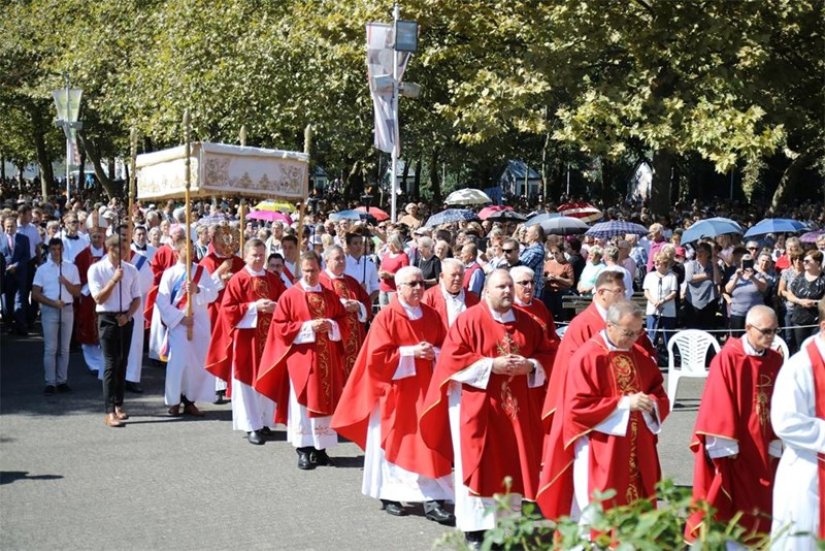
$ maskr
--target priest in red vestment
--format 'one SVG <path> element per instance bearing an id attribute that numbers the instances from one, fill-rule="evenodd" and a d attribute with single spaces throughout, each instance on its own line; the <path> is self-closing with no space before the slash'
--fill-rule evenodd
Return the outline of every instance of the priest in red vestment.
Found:
<path id="1" fill-rule="evenodd" d="M 90 371 L 96 374 L 103 372 L 103 357 L 100 348 L 97 324 L 96 305 L 90 293 L 88 282 L 88 271 L 91 265 L 101 260 L 106 253 L 104 245 L 105 235 L 104 228 L 94 226 L 89 229 L 90 245 L 76 255 L 74 262 L 77 267 L 81 284 L 81 293 L 75 303 L 74 328 L 74 338 L 81 346 L 85 362 Z"/>
<path id="2" fill-rule="evenodd" d="M 694 500 L 706 500 L 716 511 L 715 517 L 725 523 L 741 512 L 740 525 L 749 531 L 764 535 L 770 532 L 771 524 L 773 484 L 782 447 L 770 424 L 770 403 L 775 381 L 783 362 L 781 355 L 770 347 L 778 326 L 777 316 L 770 307 L 759 305 L 749 309 L 745 322 L 745 334 L 740 338 L 731 338 L 712 360 L 699 409 L 691 448 L 695 455 L 693 494 Z M 686 538 L 691 541 L 704 518 L 697 511 L 689 517 L 685 532 Z"/>
<path id="3" fill-rule="evenodd" d="M 287 422 L 287 440 L 298 449 L 298 469 L 311 470 L 318 466 L 332 464 L 325 450 L 337 444 L 337 434 L 328 426 L 343 388 L 344 367 L 340 325 L 344 323 L 347 313 L 336 294 L 320 285 L 321 263 L 315 252 L 305 252 L 300 257 L 301 279 L 282 295 L 274 313 L 255 389 L 277 402 L 276 422 Z"/>
<path id="4" fill-rule="evenodd" d="M 460 260 L 452 258 L 445 258 L 441 263 L 441 271 L 437 285 L 427 290 L 422 298 L 422 302 L 436 310 L 446 331 L 454 322 L 458 315 L 479 302 L 478 294 L 463 288 L 464 270 L 464 265 Z"/>
<path id="5" fill-rule="evenodd" d="M 156 360 L 160 360 L 165 330 L 162 325 L 160 317 L 154 310 L 154 306 L 158 292 L 160 281 L 164 271 L 177 264 L 177 253 L 171 244 L 184 237 L 185 227 L 178 225 L 173 225 L 170 230 L 170 241 L 158 248 L 151 261 L 151 267 L 154 277 L 153 285 L 146 297 L 144 316 L 146 327 L 150 329 L 149 337 L 148 352 L 149 357 Z"/>
<path id="6" fill-rule="evenodd" d="M 455 466 L 455 506 L 456 524 L 473 546 L 483 540 L 484 531 L 494 528 L 499 511 L 492 496 L 509 490 L 504 485 L 505 478 L 510 477 L 511 507 L 516 515 L 520 510 L 521 498 L 534 499 L 538 480 L 542 429 L 535 394 L 529 389 L 543 385 L 553 352 L 544 336 L 542 328 L 527 314 L 513 308 L 513 281 L 507 270 L 495 270 L 486 278 L 484 300 L 458 317 L 448 333 L 425 399 L 425 408 L 420 418 L 421 434 L 426 444 Z"/>
<path id="7" fill-rule="evenodd" d="M 206 362 L 206 370 L 231 385 L 233 424 L 233 429 L 245 431 L 249 442 L 256 445 L 263 445 L 268 428 L 273 424 L 274 404 L 268 399 L 254 390 L 254 384 L 257 377 L 276 302 L 285 290 L 279 278 L 264 269 L 265 257 L 265 245 L 260 239 L 250 239 L 244 244 L 245 267 L 234 275 L 226 285 L 221 308 L 212 336 Z"/>
<path id="8" fill-rule="evenodd" d="M 544 515 L 553 521 L 568 514 L 587 527 L 591 521 L 587 509 L 594 492 L 617 491 L 613 498 L 603 503 L 604 508 L 629 504 L 639 499 L 655 499 L 655 486 L 661 476 L 657 450 L 657 435 L 669 411 L 669 402 L 663 387 L 663 377 L 652 358 L 635 343 L 643 328 L 644 313 L 637 305 L 623 299 L 611 305 L 607 310 L 606 328 L 592 338 L 575 353 L 570 361 L 560 404 L 553 417 L 543 460 L 542 485 L 537 500 Z"/>
<path id="9" fill-rule="evenodd" d="M 436 312 L 421 301 L 424 291 L 424 281 L 421 269 L 414 267 L 403 267 L 394 275 L 398 293 L 393 301 L 376 316 L 332 419 L 331 428 L 366 450 L 362 491 L 365 495 L 382 500 L 383 508 L 391 515 L 402 516 L 408 514 L 401 502 L 423 502 L 425 514 L 432 521 L 448 524 L 454 520 L 453 515 L 444 510 L 440 501 L 453 500 L 452 471 L 451 463 L 427 447 L 421 438 L 418 423 L 438 352 L 446 334 Z"/>
<path id="10" fill-rule="evenodd" d="M 346 261 L 343 249 L 336 244 L 326 249 L 323 254 L 326 266 L 320 277 L 320 282 L 323 287 L 334 292 L 338 297 L 346 312 L 346 316 L 340 326 L 344 356 L 345 381 L 349 376 L 366 336 L 366 322 L 371 316 L 372 306 L 368 295 L 361 285 L 352 277 L 345 274 Z"/>

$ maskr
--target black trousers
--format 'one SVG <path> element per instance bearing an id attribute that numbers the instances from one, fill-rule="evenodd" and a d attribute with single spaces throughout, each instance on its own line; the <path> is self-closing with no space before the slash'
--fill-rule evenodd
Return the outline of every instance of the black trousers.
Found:
<path id="1" fill-rule="evenodd" d="M 134 320 L 131 320 L 123 326 L 118 325 L 115 314 L 99 313 L 98 318 L 99 337 L 104 361 L 103 388 L 103 394 L 105 413 L 114 413 L 115 408 L 123 405 L 125 389 L 125 378 Z"/>

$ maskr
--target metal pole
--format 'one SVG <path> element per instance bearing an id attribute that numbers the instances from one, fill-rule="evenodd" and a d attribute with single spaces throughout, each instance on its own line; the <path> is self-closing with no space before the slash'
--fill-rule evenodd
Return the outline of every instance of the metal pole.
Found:
<path id="1" fill-rule="evenodd" d="M 184 110 L 183 124 L 184 128 L 185 150 L 185 217 L 186 265 L 186 282 L 191 285 L 191 267 L 192 263 L 191 254 L 191 239 L 190 234 L 191 230 L 190 201 L 191 169 L 191 159 L 190 115 L 188 108 Z M 190 291 L 187 298 L 186 316 L 192 319 L 192 295 Z M 191 325 L 187 327 L 187 338 L 190 342 L 193 338 L 193 328 Z"/>
<path id="2" fill-rule="evenodd" d="M 567 165 L 567 169 L 566 190 L 566 195 L 568 196 L 568 200 L 569 200 L 570 192 L 570 163 L 568 163 Z"/>
<path id="3" fill-rule="evenodd" d="M 69 74 L 67 71 L 64 75 L 65 82 L 66 104 L 66 119 L 64 122 L 64 131 L 66 138 L 66 195 L 67 205 L 69 204 L 70 198 L 70 174 L 71 152 L 71 142 L 70 138 L 71 126 L 71 116 L 70 112 L 71 108 L 70 93 L 70 83 Z"/>
<path id="4" fill-rule="evenodd" d="M 731 169 L 730 176 L 730 201 L 733 201 L 734 195 L 734 173 L 733 169 Z"/>
<path id="5" fill-rule="evenodd" d="M 239 224 L 240 228 L 239 237 L 239 254 L 243 257 L 244 253 L 243 252 L 245 244 L 245 213 L 246 201 L 244 197 L 241 197 L 239 203 Z M 245 125 L 242 126 L 239 133 L 239 140 L 242 147 L 246 146 L 247 133 Z"/>
<path id="6" fill-rule="evenodd" d="M 397 183 L 397 169 L 400 137 L 399 122 L 399 104 L 398 100 L 399 94 L 398 69 L 398 53 L 394 47 L 393 56 L 393 87 L 392 108 L 394 128 L 393 147 L 391 154 L 391 217 L 392 223 L 397 223 L 397 199 L 396 195 Z M 400 15 L 400 6 L 396 3 L 393 8 L 394 30 Z"/>

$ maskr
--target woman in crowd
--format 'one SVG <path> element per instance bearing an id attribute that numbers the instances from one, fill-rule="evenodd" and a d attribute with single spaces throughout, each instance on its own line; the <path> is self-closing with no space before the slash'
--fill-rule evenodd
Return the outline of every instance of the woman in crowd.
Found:
<path id="1" fill-rule="evenodd" d="M 564 312 L 562 299 L 564 295 L 569 295 L 574 282 L 574 274 L 573 267 L 566 258 L 560 244 L 553 244 L 548 249 L 547 259 L 544 264 L 544 271 L 545 283 L 543 300 L 545 304 L 552 313 L 555 321 L 564 321 L 566 317 Z"/>
<path id="2" fill-rule="evenodd" d="M 739 265 L 732 274 L 725 287 L 726 293 L 731 297 L 729 307 L 729 320 L 728 327 L 731 331 L 732 336 L 738 336 L 745 327 L 745 317 L 748 311 L 754 306 L 764 304 L 764 295 L 768 285 L 761 275 L 755 270 L 753 257 L 749 254 L 744 254 Z"/>
<path id="3" fill-rule="evenodd" d="M 434 253 L 434 245 L 433 240 L 429 237 L 423 236 L 418 239 L 418 254 L 415 264 L 422 272 L 426 288 L 432 287 L 436 285 L 441 271 L 441 261 Z"/>
<path id="4" fill-rule="evenodd" d="M 409 259 L 406 253 L 404 253 L 404 245 L 401 237 L 398 232 L 394 232 L 387 238 L 386 251 L 381 260 L 378 272 L 380 281 L 379 290 L 379 302 L 382 308 L 388 305 L 392 297 L 397 291 L 394 278 L 396 273 L 400 268 L 410 265 Z"/>
<path id="5" fill-rule="evenodd" d="M 803 262 L 804 254 L 795 254 L 790 256 L 790 267 L 782 271 L 778 284 L 777 295 L 784 306 L 784 338 L 788 346 L 792 353 L 798 350 L 799 345 L 796 341 L 792 318 L 795 305 L 790 299 L 792 295 L 789 288 L 790 284 L 795 278 L 803 273 Z"/>
<path id="6" fill-rule="evenodd" d="M 794 305 L 791 321 L 793 321 L 796 344 L 801 347 L 804 340 L 817 332 L 818 314 L 817 303 L 825 294 L 825 275 L 822 270 L 823 258 L 823 251 L 813 250 L 806 253 L 803 258 L 803 271 L 790 283 L 788 297 Z"/>
<path id="7" fill-rule="evenodd" d="M 595 286 L 595 282 L 598 276 L 607 266 L 602 262 L 603 252 L 600 246 L 592 245 L 589 250 L 587 262 L 580 276 L 577 289 L 580 294 L 590 294 Z"/>
<path id="8" fill-rule="evenodd" d="M 666 346 L 672 333 L 675 328 L 677 315 L 676 300 L 679 290 L 678 280 L 671 268 L 672 259 L 666 251 L 660 251 L 654 258 L 654 270 L 648 273 L 645 277 L 643 284 L 644 295 L 647 300 L 646 310 L 648 335 L 652 343 L 657 347 L 657 341 L 661 340 L 662 345 Z"/>
<path id="9" fill-rule="evenodd" d="M 706 242 L 701 242 L 696 247 L 696 259 L 685 262 L 685 296 L 687 317 L 686 326 L 690 328 L 703 329 L 713 329 L 716 325 L 716 316 L 718 312 L 718 287 L 721 282 L 721 272 L 717 260 L 713 254 L 713 246 Z"/>

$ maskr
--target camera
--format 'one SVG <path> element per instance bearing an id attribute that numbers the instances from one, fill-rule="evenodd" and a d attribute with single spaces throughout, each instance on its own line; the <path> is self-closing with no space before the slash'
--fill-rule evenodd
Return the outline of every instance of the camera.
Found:
<path id="1" fill-rule="evenodd" d="M 751 257 L 747 258 L 743 258 L 742 263 L 742 269 L 745 270 L 749 270 L 747 269 L 753 270 L 754 268 L 754 259 Z"/>

